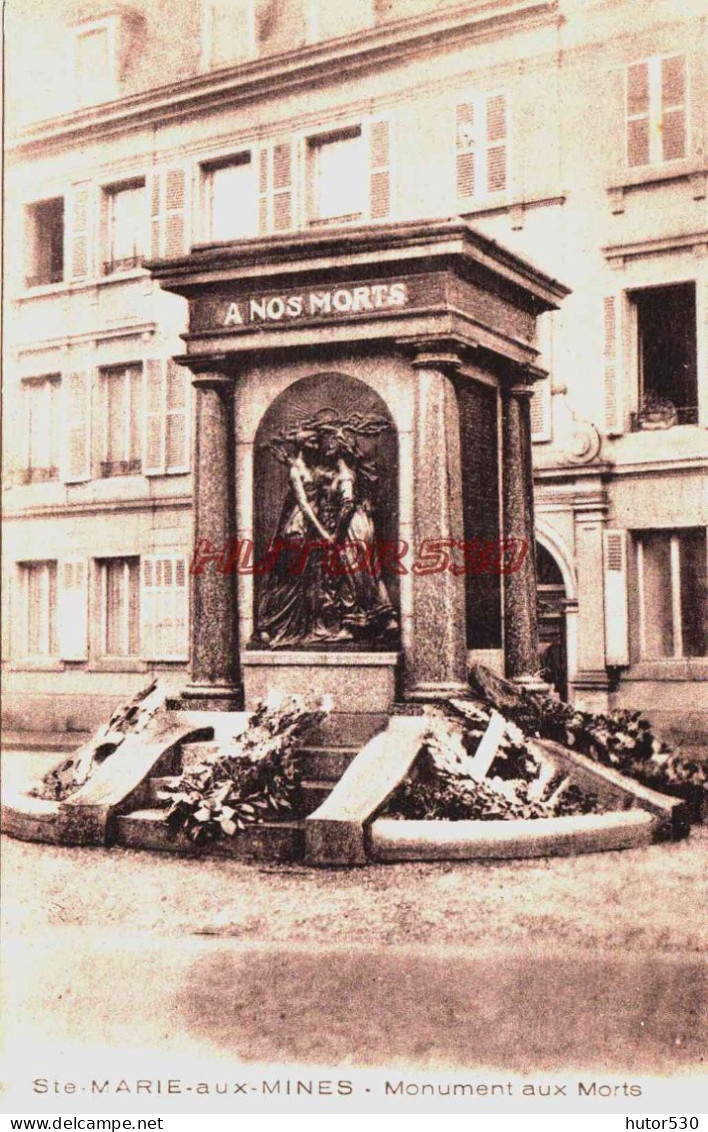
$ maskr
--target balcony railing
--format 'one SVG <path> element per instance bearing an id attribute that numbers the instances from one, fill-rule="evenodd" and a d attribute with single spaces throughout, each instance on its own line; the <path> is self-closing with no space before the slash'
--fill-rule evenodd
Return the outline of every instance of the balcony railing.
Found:
<path id="1" fill-rule="evenodd" d="M 104 261 L 103 266 L 103 271 L 104 275 L 109 275 L 133 270 L 142 266 L 143 258 L 142 253 L 135 253 L 130 256 Z"/>
<path id="2" fill-rule="evenodd" d="M 101 462 L 101 476 L 104 478 L 129 475 L 140 474 L 142 469 L 142 464 L 140 459 L 135 459 L 131 460 L 107 461 Z"/>
<path id="3" fill-rule="evenodd" d="M 698 406 L 685 406 L 673 407 L 673 414 L 665 413 L 653 415 L 646 410 L 630 413 L 631 432 L 673 427 L 677 425 L 698 424 Z"/>
<path id="4" fill-rule="evenodd" d="M 23 485 L 50 481 L 59 479 L 59 472 L 58 468 L 54 466 L 48 467 L 37 467 L 21 469 L 17 477 L 17 481 Z"/>

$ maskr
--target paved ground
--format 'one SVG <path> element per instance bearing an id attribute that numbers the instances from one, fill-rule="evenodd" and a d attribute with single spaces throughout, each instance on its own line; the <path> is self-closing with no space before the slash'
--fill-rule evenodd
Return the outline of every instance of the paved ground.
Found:
<path id="1" fill-rule="evenodd" d="M 14 1037 L 20 1043 L 148 1048 L 179 1053 L 230 1053 L 242 1060 L 366 1065 L 404 1063 L 516 1071 L 588 1068 L 630 1072 L 675 1072 L 697 1066 L 706 1047 L 705 910 L 708 904 L 707 828 L 694 829 L 689 841 L 627 852 L 525 862 L 378 866 L 349 872 L 251 866 L 230 861 L 188 860 L 123 850 L 65 849 L 3 840 L 5 961 Z M 7 761 L 11 778 L 24 764 L 14 753 Z"/>

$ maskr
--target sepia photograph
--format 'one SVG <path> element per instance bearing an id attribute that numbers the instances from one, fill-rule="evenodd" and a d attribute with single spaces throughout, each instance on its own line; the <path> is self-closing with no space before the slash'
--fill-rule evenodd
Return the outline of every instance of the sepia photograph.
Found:
<path id="1" fill-rule="evenodd" d="M 74 1119 L 7 1126 L 94 1128 L 101 1114 L 150 1114 L 129 1127 L 170 1129 L 172 1118 L 248 1113 L 575 1114 L 633 1129 L 648 1112 L 686 1121 L 660 1127 L 695 1129 L 708 1109 L 708 191 L 708 9 L 698 0 L 3 0 L 2 933 L 4 1032 L 0 1112 Z"/>

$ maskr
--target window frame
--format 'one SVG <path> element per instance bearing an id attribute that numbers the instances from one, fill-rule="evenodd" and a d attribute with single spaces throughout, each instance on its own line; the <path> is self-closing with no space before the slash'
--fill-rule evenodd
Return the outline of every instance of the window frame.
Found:
<path id="1" fill-rule="evenodd" d="M 101 661 L 133 663 L 141 659 L 140 625 L 141 621 L 140 598 L 140 579 L 141 559 L 139 555 L 115 554 L 95 559 L 96 579 L 96 591 L 99 608 L 97 651 L 97 659 Z M 122 599 L 124 603 L 122 631 L 121 635 L 128 651 L 120 653 L 108 652 L 108 563 L 122 562 L 124 566 Z M 130 652 L 130 563 L 136 563 L 137 593 L 137 639 L 135 652 Z"/>
<path id="2" fill-rule="evenodd" d="M 635 564 L 637 615 L 637 663 L 642 664 L 671 664 L 677 661 L 686 662 L 702 661 L 708 657 L 708 653 L 701 655 L 685 654 L 683 648 L 683 613 L 681 587 L 681 536 L 693 531 L 703 529 L 708 553 L 708 528 L 693 527 L 639 530 L 632 532 L 635 546 Z M 669 542 L 671 627 L 672 635 L 672 650 L 669 656 L 653 656 L 646 652 L 647 615 L 644 582 L 645 578 L 644 560 L 645 550 L 644 543 L 649 536 L 665 536 Z"/>
<path id="3" fill-rule="evenodd" d="M 623 149 L 625 170 L 636 172 L 665 168 L 670 169 L 681 162 L 685 163 L 691 157 L 691 82 L 690 53 L 681 51 L 672 51 L 631 60 L 623 67 Z M 663 108 L 662 103 L 662 61 L 679 57 L 684 59 L 684 102 L 668 109 L 678 109 L 682 106 L 684 113 L 684 153 L 681 157 L 664 158 L 662 144 Z M 648 109 L 646 114 L 629 114 L 629 74 L 631 67 L 646 65 L 648 70 Z M 649 141 L 649 162 L 634 165 L 630 163 L 629 142 L 629 120 L 639 120 L 646 117 L 648 121 Z"/>
<path id="4" fill-rule="evenodd" d="M 60 475 L 61 455 L 61 372 L 52 372 L 47 374 L 31 375 L 23 376 L 20 381 L 22 431 L 22 465 L 20 471 L 22 482 L 26 484 L 59 480 Z M 49 402 L 48 409 L 48 427 L 44 451 L 49 462 L 34 464 L 32 458 L 32 406 L 34 390 L 46 388 Z M 52 453 L 55 458 L 55 463 L 51 463 Z"/>
<path id="5" fill-rule="evenodd" d="M 686 423 L 685 427 L 694 427 L 701 424 L 705 416 L 706 386 L 701 377 L 708 345 L 701 332 L 701 320 L 699 316 L 705 289 L 699 277 L 681 274 L 677 277 L 673 277 L 634 282 L 625 288 L 618 297 L 618 346 L 621 358 L 621 368 L 628 370 L 630 385 L 629 403 L 631 423 L 642 406 L 643 388 L 639 308 L 636 296 L 644 292 L 689 285 L 694 287 L 696 322 L 694 329 L 696 349 L 696 421 Z M 682 427 L 684 423 L 680 421 L 673 427 Z M 622 330 L 626 319 L 626 331 Z"/>
<path id="6" fill-rule="evenodd" d="M 253 199 L 254 230 L 250 236 L 236 236 L 231 238 L 235 241 L 256 238 L 261 236 L 260 213 L 259 157 L 260 147 L 253 145 L 249 145 L 241 148 L 200 160 L 198 167 L 199 182 L 200 220 L 201 240 L 207 243 L 227 241 L 229 237 L 214 237 L 213 218 L 213 174 L 219 170 L 233 166 L 249 166 L 253 182 L 254 201 Z"/>
<path id="7" fill-rule="evenodd" d="M 302 140 L 304 156 L 302 173 L 304 181 L 301 197 L 303 204 L 301 220 L 304 229 L 323 229 L 329 227 L 356 225 L 369 220 L 371 211 L 371 197 L 370 184 L 371 170 L 368 149 L 369 132 L 367 120 L 361 119 L 354 122 L 344 123 L 308 133 Z M 316 199 L 317 153 L 323 146 L 357 137 L 361 144 L 362 166 L 361 178 L 362 184 L 362 208 L 359 213 L 344 213 L 339 216 L 323 218 L 314 215 L 314 204 Z"/>
<path id="8" fill-rule="evenodd" d="M 99 389 L 101 425 L 99 460 L 99 478 L 109 478 L 121 475 L 142 475 L 144 444 L 145 367 L 140 359 L 129 362 L 100 366 L 97 371 Z M 111 428 L 107 390 L 108 382 L 122 379 L 123 387 L 122 444 L 123 457 L 119 460 L 108 461 L 108 444 Z M 137 454 L 129 455 L 134 412 L 137 429 Z M 136 388 L 135 397 L 131 392 L 135 374 L 139 374 L 135 382 Z M 108 467 L 113 464 L 120 465 L 114 469 Z"/>
<path id="9" fill-rule="evenodd" d="M 243 58 L 236 59 L 229 63 L 214 64 L 213 57 L 213 44 L 214 0 L 201 0 L 201 66 L 203 71 L 207 72 L 232 66 L 242 65 L 258 57 L 259 51 L 256 14 L 256 0 L 243 0 L 247 7 L 247 19 L 248 37 L 247 52 Z"/>
<path id="10" fill-rule="evenodd" d="M 67 258 L 69 242 L 67 235 L 67 194 L 59 194 L 35 200 L 27 201 L 24 206 L 24 250 L 23 281 L 25 289 L 33 291 L 40 288 L 55 287 L 67 282 Z M 60 230 L 61 234 L 61 269 L 57 278 L 51 270 L 47 279 L 36 273 L 30 275 L 29 264 L 31 258 L 33 269 L 36 263 L 36 224 L 31 215 L 34 210 L 61 201 L 62 209 Z M 33 244 L 30 249 L 30 238 Z"/>
<path id="11" fill-rule="evenodd" d="M 307 45 L 328 43 L 340 37 L 334 36 L 322 37 L 319 32 L 318 23 L 318 6 L 323 0 L 306 0 L 306 32 L 305 41 Z M 358 30 L 364 32 L 372 30 L 376 25 L 375 0 L 350 0 L 350 3 L 354 2 L 360 4 L 366 2 L 367 10 L 366 19 L 363 27 Z M 350 31 L 343 33 L 345 35 L 356 34 Z"/>
<path id="12" fill-rule="evenodd" d="M 147 175 L 137 174 L 118 181 L 100 185 L 101 209 L 104 219 L 100 236 L 100 263 L 99 274 L 106 277 L 142 270 L 143 261 L 149 256 L 150 238 L 150 214 Z M 120 261 L 115 258 L 115 239 L 114 235 L 115 213 L 115 199 L 121 192 L 141 189 L 143 196 L 142 203 L 141 248 L 132 256 Z"/>
<path id="13" fill-rule="evenodd" d="M 58 661 L 60 656 L 58 633 L 58 559 L 28 559 L 17 562 L 20 584 L 21 622 L 20 659 L 39 663 Z M 41 615 L 46 622 L 42 636 L 46 638 L 46 651 L 32 652 L 30 648 L 30 604 L 29 599 L 30 571 L 42 567 L 43 579 L 41 583 L 43 604 Z M 51 591 L 51 567 L 54 567 L 54 601 L 52 610 Z"/>
<path id="14" fill-rule="evenodd" d="M 71 38 L 70 61 L 75 103 L 78 108 L 88 107 L 112 100 L 117 97 L 117 41 L 118 37 L 117 20 L 116 15 L 108 15 L 95 20 L 83 22 L 71 29 Z M 107 41 L 107 50 L 109 66 L 109 73 L 104 79 L 106 86 L 102 97 L 96 100 L 87 100 L 83 95 L 82 81 L 78 71 L 78 46 L 80 38 L 105 30 Z"/>

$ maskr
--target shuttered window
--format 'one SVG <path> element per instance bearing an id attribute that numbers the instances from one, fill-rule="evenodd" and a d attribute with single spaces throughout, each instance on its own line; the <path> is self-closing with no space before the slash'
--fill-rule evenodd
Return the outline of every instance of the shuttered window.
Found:
<path id="1" fill-rule="evenodd" d="M 506 191 L 508 186 L 508 113 L 506 93 L 473 94 L 456 105 L 456 196 L 464 200 L 478 198 Z"/>
<path id="2" fill-rule="evenodd" d="M 20 651 L 29 658 L 56 657 L 58 653 L 57 624 L 57 565 L 55 561 L 24 562 L 20 566 L 21 591 L 23 607 L 23 620 L 24 633 Z"/>
<path id="3" fill-rule="evenodd" d="M 141 559 L 141 654 L 145 660 L 188 660 L 188 576 L 186 559 L 180 555 L 149 555 Z"/>
<path id="4" fill-rule="evenodd" d="M 101 458 L 101 471 L 103 476 L 134 474 L 141 472 L 142 460 L 143 371 L 141 363 L 127 366 L 113 367 L 102 370 L 100 375 L 103 412 L 103 444 Z"/>
<path id="5" fill-rule="evenodd" d="M 87 183 L 73 185 L 69 200 L 70 214 L 70 274 L 72 279 L 77 280 L 88 278 L 93 274 L 94 185 Z"/>
<path id="6" fill-rule="evenodd" d="M 664 57 L 655 56 L 629 65 L 626 74 L 626 146 L 627 162 L 630 168 L 682 159 L 687 155 L 687 87 L 686 58 L 683 54 Z"/>
<path id="7" fill-rule="evenodd" d="M 22 384 L 22 394 L 24 413 L 24 453 L 22 476 L 23 482 L 35 482 L 58 478 L 59 453 L 60 379 L 58 374 L 39 378 L 25 379 Z"/>
<path id="8" fill-rule="evenodd" d="M 531 436 L 533 442 L 544 442 L 552 440 L 552 383 L 553 361 L 553 312 L 546 312 L 537 318 L 537 344 L 539 352 L 539 366 L 549 372 L 549 376 L 536 382 L 530 404 Z"/>
<path id="9" fill-rule="evenodd" d="M 139 653 L 139 629 L 140 619 L 139 596 L 139 559 L 135 557 L 117 557 L 97 561 L 101 618 L 100 627 L 100 653 L 106 657 L 137 657 Z"/>
<path id="10" fill-rule="evenodd" d="M 171 474 L 183 473 L 189 470 L 189 422 L 190 388 L 189 371 L 177 365 L 170 359 L 149 359 L 145 365 L 144 408 L 144 445 L 143 470 L 146 475 Z"/>

